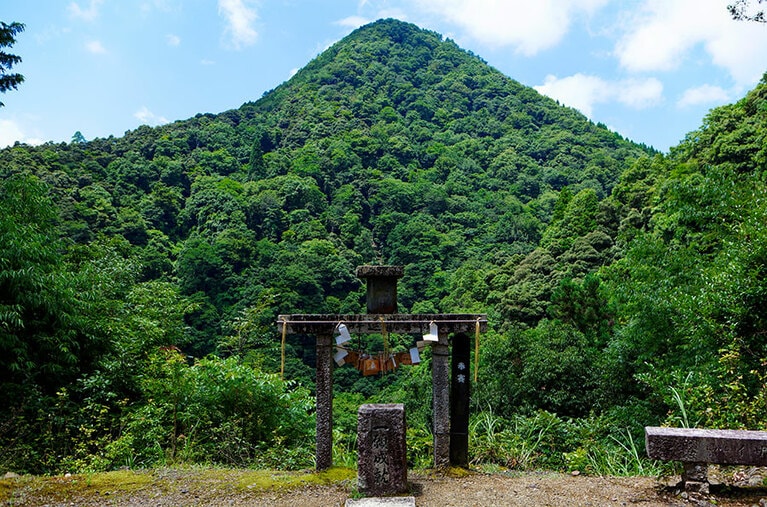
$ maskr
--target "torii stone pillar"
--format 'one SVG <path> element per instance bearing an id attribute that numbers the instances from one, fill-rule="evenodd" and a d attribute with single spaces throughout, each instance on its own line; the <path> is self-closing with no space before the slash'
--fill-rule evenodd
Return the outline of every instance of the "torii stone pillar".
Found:
<path id="1" fill-rule="evenodd" d="M 316 464 L 317 470 L 326 470 L 332 466 L 332 423 L 333 403 L 332 347 L 333 337 L 331 333 L 318 334 L 316 338 Z"/>
<path id="2" fill-rule="evenodd" d="M 433 392 L 432 396 L 433 422 L 434 465 L 436 469 L 449 466 L 450 462 L 450 401 L 449 378 L 449 350 L 447 333 L 439 329 L 439 342 L 432 344 L 432 374 Z"/>

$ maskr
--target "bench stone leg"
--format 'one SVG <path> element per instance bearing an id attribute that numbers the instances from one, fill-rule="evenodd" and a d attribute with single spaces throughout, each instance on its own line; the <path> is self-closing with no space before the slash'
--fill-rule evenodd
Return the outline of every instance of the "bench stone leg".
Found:
<path id="1" fill-rule="evenodd" d="M 707 473 L 708 466 L 706 463 L 684 462 L 684 470 L 682 476 L 682 483 L 686 492 L 696 492 L 704 494 L 709 494 L 709 485 Z"/>

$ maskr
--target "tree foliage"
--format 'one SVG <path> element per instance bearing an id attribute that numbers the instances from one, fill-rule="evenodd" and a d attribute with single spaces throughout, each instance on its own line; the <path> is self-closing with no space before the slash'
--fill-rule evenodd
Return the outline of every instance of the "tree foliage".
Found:
<path id="1" fill-rule="evenodd" d="M 736 0 L 733 4 L 728 4 L 727 8 L 734 20 L 742 20 L 753 21 L 763 23 L 767 23 L 764 10 L 755 10 L 753 6 L 754 4 L 762 4 L 765 0 L 756 0 L 753 2 L 750 0 Z"/>
<path id="2" fill-rule="evenodd" d="M 767 81 L 763 81 L 740 102 L 712 110 L 699 130 L 689 134 L 663 164 L 669 170 L 652 181 L 645 202 L 635 200 L 636 206 L 653 205 L 653 212 L 648 223 L 639 222 L 625 257 L 611 266 L 607 273 L 620 311 L 621 328 L 615 340 L 625 365 L 662 397 L 671 388 L 694 391 L 688 412 L 709 426 L 735 426 L 764 427 L 764 420 L 754 416 L 755 407 L 760 403 L 766 352 L 762 338 L 765 323 L 762 242 L 765 207 L 764 181 L 765 169 L 764 136 L 767 131 Z M 693 377 L 698 385 L 693 389 L 680 380 Z"/>
<path id="3" fill-rule="evenodd" d="M 24 76 L 18 73 L 12 73 L 11 69 L 22 61 L 21 57 L 7 52 L 3 50 L 0 50 L 0 92 L 3 93 L 10 90 L 15 90 L 24 80 Z M 5 48 L 10 48 L 16 41 L 16 35 L 24 30 L 25 25 L 17 22 L 10 23 L 0 22 L 0 49 Z M 5 105 L 0 101 L 0 107 Z"/>
<path id="4" fill-rule="evenodd" d="M 36 178 L 28 175 L 16 175 L 5 180 L 0 187 L 0 244 L 4 245 L 0 253 L 0 343 L 3 384 L 23 386 L 28 383 L 37 385 L 45 392 L 51 393 L 61 386 L 77 378 L 78 374 L 89 368 L 105 345 L 103 338 L 90 325 L 93 291 L 87 285 L 88 274 L 65 265 L 61 252 L 61 240 L 55 233 L 56 208 L 47 195 L 45 185 Z"/>

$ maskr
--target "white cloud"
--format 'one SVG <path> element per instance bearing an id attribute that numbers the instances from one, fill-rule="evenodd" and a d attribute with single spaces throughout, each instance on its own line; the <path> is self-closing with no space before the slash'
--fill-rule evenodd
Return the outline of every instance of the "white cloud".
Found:
<path id="1" fill-rule="evenodd" d="M 392 18 L 407 21 L 407 15 L 402 11 L 398 9 L 378 10 L 374 16 L 370 18 L 357 15 L 349 16 L 341 19 L 334 22 L 334 24 L 352 29 L 353 30 L 370 23 L 376 21 L 374 20 Z"/>
<path id="2" fill-rule="evenodd" d="M 489 45 L 498 47 L 511 45 L 516 47 L 516 51 L 527 56 L 532 56 L 559 43 L 567 32 L 574 18 L 580 14 L 591 15 L 610 0 L 569 0 L 565 2 L 554 0 L 537 0 L 532 2 L 528 0 L 416 0 L 419 6 L 438 15 L 466 29 L 473 38 Z"/>
<path id="3" fill-rule="evenodd" d="M 577 109 L 590 118 L 595 104 L 602 103 L 618 102 L 635 109 L 643 109 L 660 103 L 662 96 L 663 84 L 655 78 L 608 81 L 599 77 L 586 75 L 579 73 L 562 79 L 552 75 L 547 76 L 543 85 L 534 87 L 539 92 L 553 98 L 570 107 Z"/>
<path id="4" fill-rule="evenodd" d="M 706 41 L 706 50 L 711 56 L 714 64 L 726 69 L 738 86 L 742 87 L 750 87 L 759 81 L 767 66 L 767 30 L 764 24 L 740 21 L 730 21 L 722 32 Z"/>
<path id="5" fill-rule="evenodd" d="M 627 106 L 637 110 L 644 109 L 657 105 L 662 101 L 663 85 L 657 78 L 645 78 L 643 79 L 628 79 L 610 83 L 611 91 L 617 101 Z"/>
<path id="6" fill-rule="evenodd" d="M 202 59 L 200 62 L 200 64 L 206 66 L 215 65 L 215 61 L 207 59 Z"/>
<path id="7" fill-rule="evenodd" d="M 99 7 L 103 2 L 103 0 L 90 0 L 87 7 L 83 8 L 76 2 L 71 2 L 67 8 L 67 10 L 71 16 L 86 21 L 92 22 L 99 16 Z"/>
<path id="8" fill-rule="evenodd" d="M 142 106 L 133 116 L 139 120 L 143 124 L 154 126 L 169 123 L 169 120 L 161 116 L 157 116 L 152 112 L 145 106 Z"/>
<path id="9" fill-rule="evenodd" d="M 17 141 L 23 141 L 24 136 L 17 124 L 12 121 L 0 119 L 0 148 L 3 148 L 12 145 Z"/>
<path id="10" fill-rule="evenodd" d="M 94 40 L 86 43 L 85 46 L 87 51 L 93 54 L 106 54 L 107 50 L 104 47 L 100 41 Z"/>
<path id="11" fill-rule="evenodd" d="M 169 12 L 180 9 L 182 0 L 144 0 L 140 6 L 140 9 L 143 14 L 149 14 L 155 10 L 162 12 Z"/>
<path id="12" fill-rule="evenodd" d="M 8 146 L 12 146 L 16 141 L 32 145 L 42 144 L 42 140 L 26 135 L 16 122 L 10 120 L 0 119 L 0 148 L 4 148 Z"/>
<path id="13" fill-rule="evenodd" d="M 258 16 L 255 9 L 248 7 L 247 0 L 218 0 L 218 9 L 219 15 L 222 15 L 226 21 L 225 33 L 228 39 L 228 44 L 235 49 L 239 50 L 243 47 L 251 45 L 255 43 L 258 37 L 258 33 L 253 26 Z"/>
<path id="14" fill-rule="evenodd" d="M 578 74 L 560 79 L 552 75 L 547 76 L 543 85 L 534 87 L 538 92 L 557 100 L 566 105 L 577 109 L 587 116 L 591 116 L 594 103 L 603 101 L 609 91 L 609 84 L 600 77 Z"/>
<path id="15" fill-rule="evenodd" d="M 403 21 L 408 21 L 409 18 L 406 12 L 401 9 L 397 8 L 391 8 L 387 9 L 382 9 L 377 12 L 374 19 L 385 19 L 390 18 L 397 19 Z"/>
<path id="16" fill-rule="evenodd" d="M 337 21 L 334 23 L 341 26 L 348 27 L 354 29 L 369 23 L 373 20 L 360 16 L 350 16 Z"/>
<path id="17" fill-rule="evenodd" d="M 181 42 L 181 38 L 178 36 L 174 34 L 167 34 L 166 37 L 167 44 L 174 47 L 179 46 Z"/>
<path id="18" fill-rule="evenodd" d="M 727 70 L 735 82 L 742 86 L 750 85 L 758 80 L 767 64 L 767 52 L 763 51 L 767 44 L 767 32 L 761 24 L 733 21 L 725 9 L 730 0 L 643 0 L 643 6 L 627 18 L 626 33 L 615 46 L 615 54 L 623 67 L 632 72 L 665 71 L 677 69 L 692 53 L 695 48 L 703 48 L 711 62 Z"/>
<path id="19" fill-rule="evenodd" d="M 671 70 L 681 64 L 681 57 L 699 38 L 702 32 L 700 27 L 703 17 L 698 17 L 697 9 L 691 11 L 696 13 L 695 22 L 690 22 L 692 18 L 690 11 L 686 15 L 687 23 L 679 27 L 679 18 L 683 12 L 685 0 L 663 3 L 651 1 L 645 2 L 644 9 L 638 9 L 634 15 L 626 18 L 628 29 L 627 34 L 616 44 L 615 53 L 623 67 L 633 72 Z"/>
<path id="20" fill-rule="evenodd" d="M 684 92 L 677 104 L 680 108 L 705 104 L 724 103 L 728 102 L 730 99 L 729 93 L 720 87 L 706 84 L 701 86 L 689 89 Z"/>

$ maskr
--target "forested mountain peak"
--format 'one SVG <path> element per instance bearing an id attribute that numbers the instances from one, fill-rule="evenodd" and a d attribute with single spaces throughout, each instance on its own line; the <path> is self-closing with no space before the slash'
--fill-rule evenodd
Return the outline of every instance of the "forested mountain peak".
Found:
<path id="1" fill-rule="evenodd" d="M 414 162 L 422 167 L 430 165 L 434 157 L 410 147 L 385 146 L 382 138 L 414 138 L 422 150 L 430 143 L 433 153 L 441 145 L 453 145 L 466 138 L 497 140 L 504 138 L 504 147 L 521 151 L 535 163 L 559 157 L 556 165 L 571 165 L 570 171 L 576 174 L 585 161 L 566 145 L 577 144 L 598 145 L 615 149 L 628 147 L 619 136 L 591 123 L 577 111 L 559 106 L 552 100 L 498 72 L 476 56 L 459 48 L 453 41 L 445 40 L 438 34 L 398 20 L 387 19 L 378 21 L 358 29 L 317 57 L 288 81 L 254 104 L 244 105 L 241 111 L 253 110 L 271 114 L 266 123 L 279 132 L 271 135 L 278 145 L 296 146 L 327 139 L 343 130 L 354 151 L 363 158 L 363 166 L 376 167 L 382 159 L 392 163 L 392 156 L 403 168 Z M 366 150 L 354 142 L 361 132 L 370 130 L 377 142 Z M 558 188 L 596 175 L 571 174 L 552 184 Z M 601 175 L 600 184 L 609 187 L 614 176 Z M 423 129 L 436 134 L 424 139 Z M 308 123 L 323 124 L 310 129 Z"/>

